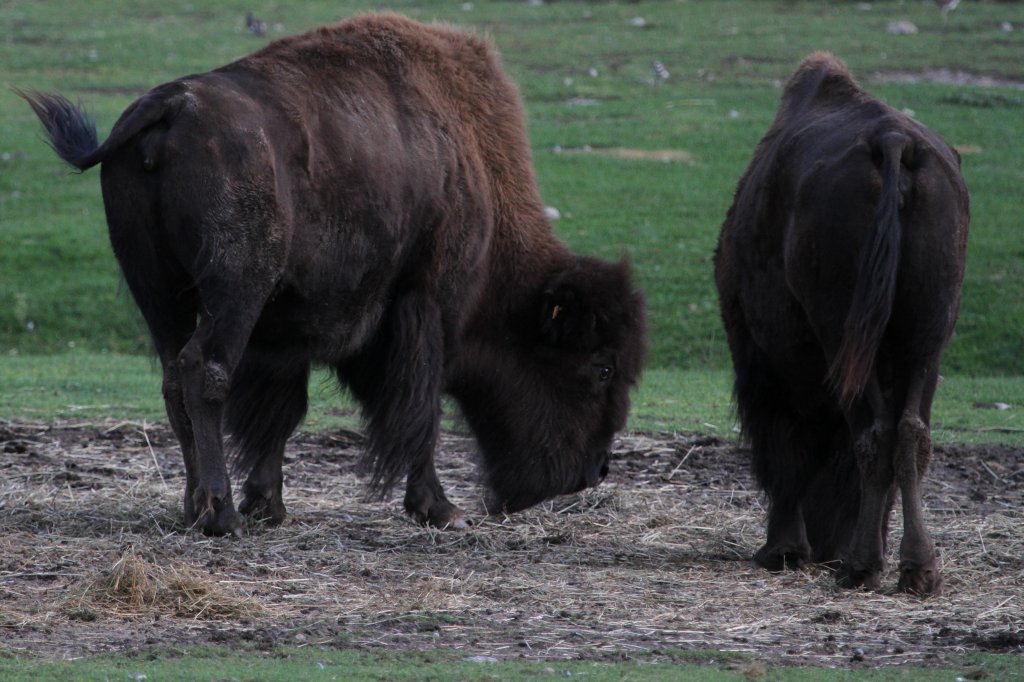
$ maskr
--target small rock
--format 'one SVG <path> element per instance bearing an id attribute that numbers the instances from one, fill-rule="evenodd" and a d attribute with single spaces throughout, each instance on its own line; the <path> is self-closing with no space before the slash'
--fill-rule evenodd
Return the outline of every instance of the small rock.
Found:
<path id="1" fill-rule="evenodd" d="M 1002 402 L 992 402 L 988 403 L 982 402 L 976 402 L 973 406 L 977 409 L 989 409 L 1003 411 L 1011 409 L 1012 405 Z"/>
<path id="2" fill-rule="evenodd" d="M 912 22 L 906 21 L 898 21 L 894 22 L 890 22 L 887 27 L 887 33 L 895 35 L 910 35 L 918 33 L 918 28 Z"/>

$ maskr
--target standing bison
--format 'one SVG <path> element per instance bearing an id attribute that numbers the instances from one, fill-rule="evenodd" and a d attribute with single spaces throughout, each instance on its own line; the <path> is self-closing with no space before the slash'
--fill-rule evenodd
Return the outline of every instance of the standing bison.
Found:
<path id="1" fill-rule="evenodd" d="M 622 428 L 646 352 L 643 296 L 632 287 L 629 266 L 573 255 L 551 230 L 538 195 L 518 95 L 489 43 L 450 27 L 420 24 L 395 15 L 367 15 L 275 42 L 234 64 L 160 85 L 130 105 L 101 146 L 91 121 L 61 96 L 22 93 L 38 115 L 57 154 L 79 170 L 99 164 L 111 243 L 130 291 L 145 318 L 163 369 L 163 392 L 169 418 L 182 448 L 186 468 L 185 521 L 211 534 L 239 533 L 243 523 L 233 504 L 223 442 L 226 434 L 237 451 L 236 470 L 246 476 L 239 511 L 274 523 L 283 520 L 282 465 L 285 441 L 304 417 L 311 364 L 329 365 L 363 406 L 370 440 L 363 462 L 373 491 L 382 495 L 406 476 L 405 510 L 421 523 L 464 525 L 463 512 L 447 500 L 433 466 L 443 391 L 453 395 L 479 440 L 492 509 L 511 512 L 602 481 L 614 432 Z"/>
<path id="2" fill-rule="evenodd" d="M 807 58 L 786 86 L 779 111 L 741 180 L 721 232 L 715 259 L 716 282 L 736 375 L 734 391 L 743 433 L 752 447 L 754 472 L 769 501 L 766 542 L 754 559 L 771 570 L 839 559 L 839 584 L 878 589 L 884 564 L 885 535 L 897 488 L 902 498 L 904 534 L 900 550 L 900 590 L 923 594 L 940 593 L 942 584 L 922 511 L 921 486 L 931 455 L 929 421 L 942 352 L 952 333 L 959 308 L 969 221 L 969 203 L 956 152 L 927 128 L 871 97 L 855 83 L 841 62 L 826 53 Z"/>

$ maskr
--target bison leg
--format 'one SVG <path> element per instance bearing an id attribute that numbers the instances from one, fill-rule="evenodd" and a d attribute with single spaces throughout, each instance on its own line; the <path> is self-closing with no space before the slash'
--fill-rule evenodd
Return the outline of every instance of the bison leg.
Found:
<path id="1" fill-rule="evenodd" d="M 196 445 L 195 466 L 195 482 L 186 489 L 185 510 L 186 523 L 212 535 L 241 534 L 242 522 L 234 507 L 224 456 L 222 427 L 223 407 L 230 385 L 230 366 L 222 360 L 214 359 L 217 355 L 203 348 L 199 335 L 203 325 L 178 356 L 177 362 L 183 386 L 184 403 L 191 423 Z"/>
<path id="2" fill-rule="evenodd" d="M 221 534 L 239 531 L 241 525 L 231 503 L 230 484 L 225 470 L 219 476 L 215 466 L 211 468 L 209 461 L 202 454 L 202 442 L 195 418 L 198 412 L 201 421 L 202 416 L 195 406 L 195 399 L 189 400 L 188 386 L 196 380 L 183 370 L 182 358 L 187 352 L 187 347 L 178 354 L 169 356 L 160 354 L 164 368 L 163 392 L 169 420 L 181 446 L 186 472 L 186 483 L 183 503 L 185 524 L 190 527 L 200 526 L 206 533 Z M 211 488 L 203 484 L 212 478 L 216 483 L 210 495 L 203 492 Z"/>
<path id="3" fill-rule="evenodd" d="M 187 341 L 195 332 L 197 315 L 194 301 L 183 300 L 169 301 L 161 294 L 165 291 L 179 291 L 186 287 L 169 277 L 162 279 L 155 277 L 155 281 L 163 282 L 164 286 L 145 287 L 137 280 L 128 280 L 149 328 L 163 369 L 162 391 L 169 421 L 181 447 L 186 475 L 184 502 L 185 525 L 192 526 L 197 520 L 192 494 L 199 483 L 196 440 L 191 419 L 186 408 L 184 384 L 178 363 L 178 357 Z"/>
<path id="4" fill-rule="evenodd" d="M 245 287 L 233 282 L 218 282 L 211 277 L 203 315 L 197 329 L 177 357 L 176 362 L 181 381 L 185 406 L 195 438 L 195 485 L 186 495 L 186 521 L 212 535 L 241 534 L 242 521 L 234 506 L 224 453 L 223 425 L 225 406 L 230 393 L 234 371 L 241 359 L 265 297 L 261 296 L 257 283 L 250 283 L 248 290 L 249 296 L 241 300 L 233 296 L 219 297 L 216 292 L 245 291 Z"/>
<path id="5" fill-rule="evenodd" d="M 442 528 L 464 529 L 468 527 L 463 511 L 447 499 L 437 475 L 432 456 L 427 462 L 416 467 L 408 474 L 404 504 L 404 508 L 409 515 L 421 524 Z"/>
<path id="6" fill-rule="evenodd" d="M 757 564 L 770 571 L 778 571 L 801 568 L 810 557 L 811 551 L 807 538 L 800 503 L 794 504 L 792 500 L 773 500 L 770 506 L 768 517 L 766 543 L 754 554 L 754 559 Z"/>
<path id="7" fill-rule="evenodd" d="M 854 418 L 854 450 L 859 472 L 861 495 L 856 524 L 850 546 L 843 554 L 837 581 L 841 587 L 853 588 L 862 587 L 874 590 L 879 588 L 884 567 L 884 533 L 893 500 L 894 475 L 891 455 L 893 444 L 894 428 L 877 380 L 872 377 Z"/>
<path id="8" fill-rule="evenodd" d="M 339 374 L 362 404 L 368 424 L 369 444 L 360 466 L 371 474 L 370 490 L 383 495 L 404 475 L 408 478 L 404 509 L 418 522 L 443 527 L 464 525 L 463 512 L 446 498 L 434 468 L 433 456 L 439 433 L 444 365 L 444 336 L 440 308 L 432 296 L 423 290 L 412 290 L 396 295 L 387 314 L 387 319 L 380 333 L 367 351 L 339 367 Z"/>
<path id="9" fill-rule="evenodd" d="M 894 454 L 896 479 L 901 492 L 904 527 L 904 533 L 900 549 L 900 567 L 899 590 L 921 595 L 939 595 L 942 590 L 942 580 L 938 570 L 933 543 L 925 525 L 921 497 L 921 484 L 930 461 L 932 449 L 927 419 L 937 380 L 937 369 L 915 374 L 908 391 L 907 406 L 899 422 L 897 441 Z"/>
<path id="10" fill-rule="evenodd" d="M 196 516 L 192 502 L 192 493 L 198 484 L 195 438 L 185 405 L 183 388 L 177 366 L 176 353 L 169 359 L 161 357 L 164 369 L 163 385 L 162 389 L 169 421 L 181 447 L 186 473 L 186 481 L 184 497 L 184 513 L 186 525 L 191 526 L 196 522 Z"/>
<path id="11" fill-rule="evenodd" d="M 286 441 L 305 415 L 308 403 L 309 362 L 307 358 L 260 352 L 250 348 L 245 354 L 233 377 L 231 390 L 225 409 L 225 425 L 237 453 L 233 468 L 236 472 L 248 474 L 242 489 L 243 497 L 238 511 L 251 518 L 275 525 L 281 523 L 287 515 L 282 495 L 283 476 L 282 467 Z"/>
<path id="12" fill-rule="evenodd" d="M 767 538 L 765 544 L 754 554 L 754 562 L 771 571 L 800 567 L 810 558 L 811 552 L 801 511 L 801 504 L 818 465 L 813 446 L 814 434 L 795 412 L 789 401 L 790 383 L 779 376 L 764 353 L 757 347 L 746 328 L 736 325 L 730 331 L 736 376 L 735 395 L 744 433 L 750 443 L 753 471 L 768 500 Z"/>

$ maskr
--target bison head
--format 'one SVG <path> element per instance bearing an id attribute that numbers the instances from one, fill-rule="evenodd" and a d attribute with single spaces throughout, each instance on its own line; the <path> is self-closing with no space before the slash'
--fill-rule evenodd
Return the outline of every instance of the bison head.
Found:
<path id="1" fill-rule="evenodd" d="M 570 493 L 598 484 L 607 474 L 609 452 L 614 434 L 625 425 L 629 404 L 629 390 L 638 381 L 646 355 L 644 296 L 632 288 L 628 262 L 612 263 L 577 256 L 570 266 L 552 275 L 514 317 L 513 328 L 507 338 L 466 348 L 471 359 L 452 391 L 480 445 L 486 482 L 490 489 L 489 508 L 514 512 L 559 494 Z"/>

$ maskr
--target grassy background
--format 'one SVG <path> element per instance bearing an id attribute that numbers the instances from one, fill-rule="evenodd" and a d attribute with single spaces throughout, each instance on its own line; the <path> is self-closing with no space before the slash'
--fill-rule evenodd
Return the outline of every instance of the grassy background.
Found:
<path id="1" fill-rule="evenodd" d="M 0 417 L 16 421 L 44 422 L 56 420 L 94 421 L 111 419 L 135 422 L 166 422 L 157 363 L 149 357 L 108 353 L 91 353 L 78 349 L 58 355 L 19 355 L 0 358 Z M 629 428 L 635 431 L 665 433 L 698 433 L 727 439 L 735 436 L 735 421 L 730 402 L 731 376 L 727 370 L 651 368 L 634 396 Z M 1024 435 L 1024 421 L 1017 406 L 1024 404 L 1024 381 L 1013 377 L 975 377 L 964 375 L 945 376 L 935 407 L 933 437 L 937 442 L 964 443 L 1020 443 Z M 310 385 L 310 410 L 304 429 L 358 428 L 357 407 L 339 388 L 327 371 L 315 372 Z M 449 429 L 462 429 L 461 423 L 450 419 L 445 426 Z M 997 402 L 1016 406 L 1008 410 L 993 409 Z"/>
<path id="2" fill-rule="evenodd" d="M 550 661 L 540 662 L 502 661 L 458 656 L 452 653 L 406 654 L 391 655 L 345 651 L 282 648 L 267 656 L 253 656 L 214 649 L 169 650 L 157 656 L 101 657 L 84 661 L 68 661 L 39 664 L 0 660 L 0 675 L 9 682 L 45 679 L 73 679 L 81 682 L 138 679 L 185 682 L 198 679 L 284 681 L 294 680 L 363 682 L 384 681 L 422 682 L 449 680 L 585 679 L 589 682 L 691 680 L 714 682 L 745 682 L 750 680 L 769 679 L 790 682 L 815 682 L 823 679 L 821 669 L 768 667 L 742 654 L 679 651 L 665 653 L 676 662 L 637 660 L 626 665 L 595 661 Z M 957 679 L 996 679 L 1007 682 L 1024 679 L 1021 669 L 1010 656 L 972 655 L 965 658 L 963 668 L 851 670 L 829 670 L 827 679 L 842 682 L 869 680 L 873 682 L 947 682 Z"/>
<path id="3" fill-rule="evenodd" d="M 704 3 L 693 0 L 631 3 L 562 2 L 533 6 L 525 2 L 393 2 L 387 6 L 418 18 L 450 20 L 492 33 L 524 95 L 539 179 L 545 200 L 563 213 L 555 228 L 575 249 L 613 258 L 628 249 L 650 300 L 654 368 L 728 368 L 711 275 L 710 255 L 736 182 L 774 114 L 782 83 L 806 53 L 827 48 L 841 56 L 874 93 L 900 108 L 908 109 L 962 150 L 974 213 L 962 321 L 946 356 L 945 372 L 978 376 L 1024 374 L 1024 247 L 1019 232 L 1020 140 L 1024 138 L 1024 90 L 936 84 L 885 84 L 872 82 L 873 73 L 943 68 L 1024 79 L 1024 31 L 1002 32 L 1002 20 L 1024 27 L 1024 11 L 1019 4 L 967 2 L 944 23 L 935 7 L 920 2 L 824 2 L 725 0 Z M 29 108 L 10 92 L 2 92 L 0 108 L 0 354 L 61 353 L 73 346 L 99 352 L 144 353 L 147 335 L 119 285 L 117 267 L 107 245 L 97 171 L 70 175 L 42 142 Z M 225 2 L 216 4 L 143 0 L 70 5 L 6 0 L 0 6 L 0 83 L 59 91 L 81 99 L 96 116 L 103 136 L 130 101 L 159 82 L 225 63 L 267 42 L 244 31 L 244 13 L 251 9 L 268 22 L 271 36 L 291 33 L 379 5 L 368 2 Z M 613 148 L 675 151 L 679 161 L 623 160 L 599 152 Z M 890 35 L 885 26 L 894 20 L 912 20 L 920 30 L 915 36 Z M 672 77 L 655 87 L 650 70 L 653 60 L 663 61 Z"/>
<path id="4" fill-rule="evenodd" d="M 395 2 L 386 6 L 418 18 L 454 21 L 492 34 L 523 93 L 542 194 L 562 215 L 555 228 L 576 250 L 613 258 L 628 250 L 650 303 L 652 357 L 631 426 L 638 429 L 730 432 L 728 359 L 711 274 L 711 254 L 736 181 L 773 117 L 782 84 L 803 56 L 819 48 L 839 54 L 875 94 L 915 114 L 962 150 L 974 213 L 962 318 L 943 365 L 947 378 L 936 407 L 937 438 L 1015 440 L 1019 411 L 975 410 L 974 403 L 1024 404 L 1024 249 L 1019 228 L 1020 140 L 1024 138 L 1024 90 L 928 83 L 876 83 L 873 74 L 940 68 L 1024 80 L 1024 31 L 1003 32 L 1001 22 L 1024 26 L 1021 4 L 966 2 L 944 22 L 934 6 L 917 2 L 817 2 L 749 0 L 680 1 L 600 2 Z M 0 417 L 164 419 L 151 362 L 146 332 L 123 288 L 107 240 L 97 172 L 70 173 L 41 141 L 37 122 L 22 101 L 5 89 L 0 92 L 0 386 Z M 161 81 L 221 65 L 266 43 L 244 31 L 244 13 L 251 10 L 267 22 L 273 38 L 379 6 L 369 2 L 160 2 L 145 0 L 70 5 L 6 0 L 0 3 L 0 84 L 61 91 L 86 103 L 104 135 L 130 101 Z M 316 384 L 310 426 L 331 426 L 339 412 L 350 421 L 353 408 Z M 616 149 L 670 152 L 671 162 L 621 158 Z M 886 32 L 889 21 L 914 21 L 920 33 L 900 37 Z M 672 76 L 655 86 L 650 65 L 662 60 Z"/>

